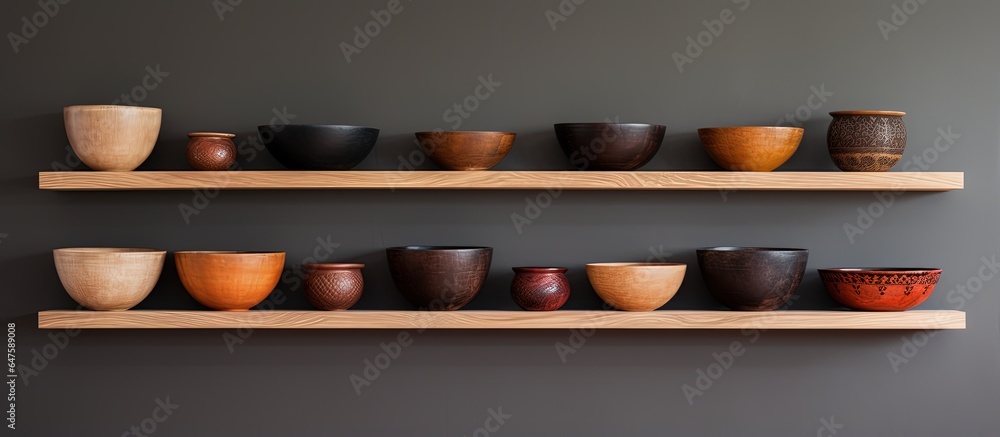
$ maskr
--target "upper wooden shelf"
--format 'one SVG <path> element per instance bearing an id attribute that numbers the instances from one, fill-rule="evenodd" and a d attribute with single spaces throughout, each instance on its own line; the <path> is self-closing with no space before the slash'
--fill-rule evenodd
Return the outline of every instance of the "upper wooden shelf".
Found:
<path id="1" fill-rule="evenodd" d="M 217 311 L 165 311 L 132 310 L 116 312 L 77 311 L 43 311 L 38 314 L 39 329 L 232 329 L 241 328 L 264 329 L 574 329 L 756 329 L 813 330 L 966 329 L 966 316 L 964 312 L 947 310 L 921 310 L 901 312 L 803 311 L 746 312 L 732 311 L 662 311 L 640 312 L 600 311 L 556 311 L 550 312 L 504 311 L 274 311 L 225 312 Z"/>
<path id="2" fill-rule="evenodd" d="M 232 171 L 225 172 L 161 171 L 110 172 L 72 171 L 70 172 L 39 172 L 39 188 L 45 190 L 168 190 L 201 189 L 258 190 L 305 189 L 389 189 L 524 190 L 560 189 L 571 190 L 763 190 L 786 191 L 950 191 L 964 188 L 964 172 L 888 172 L 884 173 L 820 172 L 658 172 L 514 171 Z"/>

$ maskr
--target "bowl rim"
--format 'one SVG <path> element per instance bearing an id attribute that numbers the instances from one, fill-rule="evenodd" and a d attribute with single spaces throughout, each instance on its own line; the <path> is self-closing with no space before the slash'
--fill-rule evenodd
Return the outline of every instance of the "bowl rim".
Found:
<path id="1" fill-rule="evenodd" d="M 512 267 L 512 271 L 517 272 L 525 272 L 548 273 L 564 273 L 568 272 L 569 268 L 563 267 L 548 267 L 526 266 L 521 266 L 517 267 Z"/>
<path id="2" fill-rule="evenodd" d="M 720 126 L 699 128 L 698 130 L 699 134 L 703 131 L 719 131 L 739 129 L 751 129 L 777 131 L 794 132 L 803 132 L 804 134 L 805 129 L 800 127 L 778 126 L 765 126 L 743 125 L 738 126 Z"/>
<path id="3" fill-rule="evenodd" d="M 707 247 L 697 248 L 695 252 L 709 252 L 732 253 L 767 252 L 765 253 L 790 252 L 797 253 L 808 252 L 810 249 L 796 248 L 784 248 L 768 247 L 746 246 L 717 246 L 713 247 Z"/>
<path id="4" fill-rule="evenodd" d="M 59 248 L 53 249 L 53 253 L 82 254 L 166 254 L 167 250 L 163 250 L 148 248 L 135 248 L 113 247 L 68 247 L 66 248 Z"/>
<path id="5" fill-rule="evenodd" d="M 871 268 L 867 267 L 847 267 L 845 268 L 818 268 L 817 271 L 823 273 L 850 273 L 873 274 L 918 274 L 922 275 L 938 273 L 943 270 L 939 268 L 934 268 L 880 267 Z"/>
<path id="6" fill-rule="evenodd" d="M 231 139 L 236 137 L 236 135 L 232 133 L 215 132 L 205 131 L 198 131 L 194 132 L 190 132 L 186 135 L 190 138 L 211 137 L 222 137 Z"/>
<path id="7" fill-rule="evenodd" d="M 283 129 L 287 127 L 300 128 L 306 127 L 307 128 L 327 128 L 350 129 L 373 130 L 380 133 L 380 129 L 368 126 L 335 124 L 277 124 L 273 125 L 258 125 L 257 130 L 266 129 L 273 129 L 280 126 Z"/>
<path id="8" fill-rule="evenodd" d="M 556 123 L 552 126 L 557 129 L 561 128 L 584 127 L 595 127 L 618 126 L 641 127 L 666 129 L 665 125 L 653 123 L 629 122 L 572 122 L 568 123 Z"/>
<path id="9" fill-rule="evenodd" d="M 175 251 L 173 255 L 248 255 L 285 255 L 286 252 L 282 251 L 246 251 L 230 250 L 222 251 L 200 250 L 185 250 L 183 251 Z"/>
<path id="10" fill-rule="evenodd" d="M 646 268 L 665 267 L 687 267 L 687 263 L 679 263 L 659 262 L 655 263 L 647 262 L 603 262 L 599 263 L 587 263 L 585 267 L 642 267 Z"/>
<path id="11" fill-rule="evenodd" d="M 889 110 L 845 110 L 843 111 L 833 111 L 829 113 L 832 116 L 868 115 L 883 116 L 898 117 L 902 117 L 906 115 L 906 112 Z"/>
<path id="12" fill-rule="evenodd" d="M 96 104 L 98 105 L 71 105 L 63 107 L 64 112 L 80 110 L 113 110 L 136 111 L 145 111 L 162 112 L 162 108 L 138 106 L 123 105 Z"/>
<path id="13" fill-rule="evenodd" d="M 503 131 L 419 131 L 414 133 L 417 136 L 447 135 L 499 135 L 504 136 L 517 134 L 515 132 Z"/>
<path id="14" fill-rule="evenodd" d="M 366 265 L 362 263 L 309 263 L 301 265 L 308 270 L 346 270 L 363 269 Z"/>
<path id="15" fill-rule="evenodd" d="M 423 251 L 472 251 L 493 250 L 493 247 L 477 246 L 443 246 L 421 245 L 409 245 L 405 246 L 386 247 L 386 251 L 414 252 Z"/>

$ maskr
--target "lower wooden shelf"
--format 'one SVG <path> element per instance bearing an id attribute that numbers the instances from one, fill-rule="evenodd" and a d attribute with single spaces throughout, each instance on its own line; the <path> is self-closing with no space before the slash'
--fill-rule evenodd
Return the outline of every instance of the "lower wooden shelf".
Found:
<path id="1" fill-rule="evenodd" d="M 43 311 L 38 313 L 40 329 L 231 329 L 242 328 L 265 329 L 573 329 L 762 329 L 807 330 L 966 329 L 965 312 L 945 310 L 922 310 L 902 312 L 812 311 L 741 312 L 733 311 L 655 311 L 651 312 L 577 311 L 532 312 L 522 311 L 376 311 L 354 310 L 337 312 L 315 311 L 250 311 L 246 312 L 132 310 L 117 312 L 75 311 Z"/>

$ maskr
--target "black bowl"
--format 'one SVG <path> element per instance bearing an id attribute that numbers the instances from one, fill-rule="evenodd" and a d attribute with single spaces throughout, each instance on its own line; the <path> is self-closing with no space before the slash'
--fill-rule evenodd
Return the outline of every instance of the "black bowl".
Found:
<path id="1" fill-rule="evenodd" d="M 271 126 L 257 126 L 262 140 L 271 154 L 285 167 L 295 170 L 349 170 L 361 163 L 371 153 L 379 134 L 379 129 L 365 127 L 330 125 L 283 125 Z"/>
<path id="2" fill-rule="evenodd" d="M 406 246 L 405 246 L 386 249 L 389 267 L 395 285 L 407 300 L 420 309 L 429 310 L 457 310 L 464 306 L 476 296 L 484 284 L 490 269 L 493 248 L 483 247 Z"/>
<path id="3" fill-rule="evenodd" d="M 635 170 L 645 165 L 652 159 L 659 149 L 665 135 L 665 127 L 661 125 L 630 123 L 565 123 L 553 125 L 560 146 L 572 165 L 581 170 L 614 171 L 628 171 Z"/>
<path id="4" fill-rule="evenodd" d="M 704 280 L 709 291 L 720 301 L 734 310 L 757 311 L 767 311 L 776 309 L 786 304 L 798 287 L 804 274 L 808 258 L 808 250 L 802 249 L 751 248 L 745 247 L 717 247 L 697 250 L 698 263 Z"/>

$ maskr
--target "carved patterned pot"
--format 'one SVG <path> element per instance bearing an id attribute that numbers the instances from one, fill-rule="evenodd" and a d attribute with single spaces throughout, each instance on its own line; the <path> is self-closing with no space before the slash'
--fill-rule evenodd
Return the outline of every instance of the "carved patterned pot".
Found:
<path id="1" fill-rule="evenodd" d="M 559 309 L 565 304 L 570 295 L 570 284 L 565 274 L 568 270 L 567 268 L 553 267 L 514 267 L 515 276 L 511 284 L 511 295 L 516 304 L 524 310 L 533 311 L 550 311 Z"/>
<path id="2" fill-rule="evenodd" d="M 838 268 L 836 269 L 818 269 L 822 281 L 830 296 L 840 304 L 853 309 L 867 311 L 905 311 L 922 303 L 930 296 L 940 278 L 941 269 L 882 268 L 872 269 Z"/>
<path id="3" fill-rule="evenodd" d="M 236 135 L 229 133 L 197 132 L 188 133 L 190 140 L 187 146 L 186 154 L 189 165 L 196 170 L 209 171 L 226 171 L 236 162 L 237 150 L 232 138 Z"/>
<path id="4" fill-rule="evenodd" d="M 365 264 L 341 264 L 325 263 L 323 264 L 306 264 L 305 292 L 307 300 L 318 309 L 330 311 L 335 310 L 346 310 L 353 306 L 360 298 L 364 287 L 364 281 L 361 271 Z"/>
<path id="5" fill-rule="evenodd" d="M 871 172 L 887 172 L 900 161 L 906 145 L 907 133 L 903 120 L 904 112 L 888 111 L 840 111 L 830 113 L 833 119 L 829 127 L 827 136 L 829 152 L 834 163 L 843 171 Z"/>

